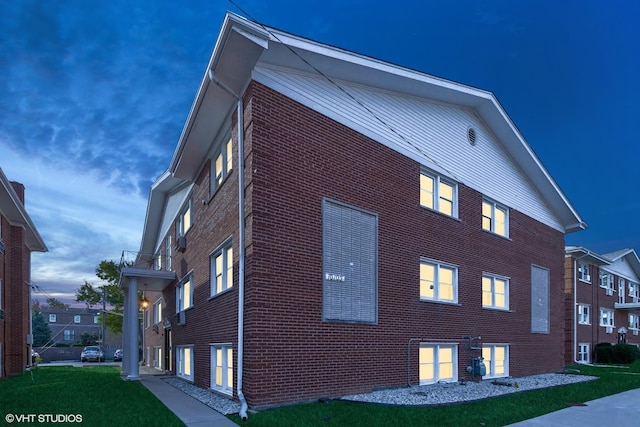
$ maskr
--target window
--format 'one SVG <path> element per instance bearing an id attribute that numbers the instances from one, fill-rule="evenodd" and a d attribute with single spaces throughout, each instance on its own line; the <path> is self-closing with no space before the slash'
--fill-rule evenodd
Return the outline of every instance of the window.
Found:
<path id="1" fill-rule="evenodd" d="M 57 318 L 56 314 L 49 314 L 49 322 L 51 323 L 55 323 Z"/>
<path id="2" fill-rule="evenodd" d="M 580 324 L 589 325 L 590 323 L 590 306 L 585 304 L 579 304 L 578 307 L 578 323 Z"/>
<path id="3" fill-rule="evenodd" d="M 455 183 L 439 176 L 422 172 L 420 176 L 420 205 L 450 216 L 457 217 L 458 212 L 457 199 L 457 187 Z"/>
<path id="4" fill-rule="evenodd" d="M 176 312 L 180 312 L 185 310 L 192 306 L 192 297 L 191 274 L 185 280 L 176 287 Z"/>
<path id="5" fill-rule="evenodd" d="M 159 300 L 154 303 L 153 308 L 153 324 L 157 324 L 161 322 L 162 322 L 162 300 Z"/>
<path id="6" fill-rule="evenodd" d="M 171 262 L 172 238 L 170 233 L 169 233 L 166 238 L 165 245 L 165 267 L 167 271 L 171 271 Z"/>
<path id="7" fill-rule="evenodd" d="M 157 346 L 153 348 L 153 367 L 156 369 L 161 370 L 162 368 L 162 348 Z"/>
<path id="8" fill-rule="evenodd" d="M 636 314 L 629 314 L 629 329 L 636 330 L 640 329 L 640 316 Z"/>
<path id="9" fill-rule="evenodd" d="M 438 262 L 427 260 L 422 260 L 420 266 L 420 299 L 424 300 L 457 303 L 457 267 L 452 265 L 443 264 Z"/>
<path id="10" fill-rule="evenodd" d="M 222 392 L 226 394 L 232 395 L 233 391 L 233 351 L 231 345 L 227 344 L 228 345 L 212 345 L 211 348 L 211 388 Z"/>
<path id="11" fill-rule="evenodd" d="M 98 315 L 94 315 L 93 319 L 93 323 L 96 324 L 100 323 L 100 316 Z"/>
<path id="12" fill-rule="evenodd" d="M 482 350 L 482 355 L 486 369 L 486 375 L 482 378 L 493 378 L 509 376 L 508 355 L 509 353 L 507 345 L 490 345 L 484 344 Z"/>
<path id="13" fill-rule="evenodd" d="M 628 282 L 629 293 L 629 297 L 631 297 L 632 298 L 634 303 L 638 302 L 638 300 L 640 296 L 640 286 L 636 283 L 634 283 Z"/>
<path id="14" fill-rule="evenodd" d="M 177 372 L 177 376 L 188 380 L 193 381 L 193 346 L 179 346 L 177 349 L 176 359 L 177 358 L 176 364 Z"/>
<path id="15" fill-rule="evenodd" d="M 192 221 L 191 210 L 191 202 L 190 199 L 181 212 L 176 223 L 176 236 L 179 237 L 183 236 L 187 233 L 191 226 Z"/>
<path id="16" fill-rule="evenodd" d="M 578 348 L 577 361 L 580 363 L 589 363 L 590 348 L 590 344 L 588 343 L 580 343 L 578 344 Z"/>
<path id="17" fill-rule="evenodd" d="M 212 179 L 211 185 L 212 193 L 219 187 L 232 170 L 232 160 L 233 156 L 232 145 L 232 140 L 230 137 L 226 144 L 222 144 L 218 152 L 215 161 L 213 162 L 211 175 Z"/>
<path id="18" fill-rule="evenodd" d="M 419 352 L 419 376 L 420 384 L 428 384 L 435 383 L 439 381 L 453 382 L 457 381 L 457 346 L 448 344 L 425 345 L 420 345 Z"/>
<path id="19" fill-rule="evenodd" d="M 625 300 L 625 281 L 623 278 L 619 278 L 618 283 L 618 303 L 624 304 Z"/>
<path id="20" fill-rule="evenodd" d="M 508 293 L 509 285 L 509 280 L 510 279 L 491 275 L 483 275 L 482 280 L 482 306 L 488 308 L 509 309 L 509 297 Z"/>
<path id="21" fill-rule="evenodd" d="M 67 341 L 73 341 L 75 336 L 75 331 L 73 330 L 64 330 L 64 340 Z"/>
<path id="22" fill-rule="evenodd" d="M 581 262 L 578 265 L 578 276 L 579 280 L 590 283 L 591 281 L 590 270 L 589 265 Z"/>
<path id="23" fill-rule="evenodd" d="M 599 325 L 605 327 L 614 327 L 614 311 L 609 309 L 600 309 L 600 321 Z"/>
<path id="24" fill-rule="evenodd" d="M 79 315 L 75 315 L 74 318 L 74 323 L 80 323 L 81 321 L 81 316 Z"/>
<path id="25" fill-rule="evenodd" d="M 145 328 L 149 328 L 151 325 L 151 310 L 149 309 L 144 309 L 143 313 L 144 317 L 144 322 Z"/>
<path id="26" fill-rule="evenodd" d="M 157 270 L 161 270 L 162 268 L 162 257 L 160 253 L 157 253 L 154 258 L 154 269 Z"/>
<path id="27" fill-rule="evenodd" d="M 508 220 L 508 208 L 497 203 L 487 199 L 483 199 L 482 206 L 482 228 L 486 230 L 505 237 L 508 237 L 509 233 Z"/>
<path id="28" fill-rule="evenodd" d="M 607 295 L 612 295 L 613 293 L 613 288 L 614 278 L 612 274 L 606 273 L 600 273 L 599 282 L 599 286 L 607 290 Z"/>
<path id="29" fill-rule="evenodd" d="M 216 295 L 228 289 L 232 288 L 233 284 L 233 251 L 231 242 L 227 242 L 224 246 L 213 253 L 210 258 L 211 276 L 211 296 Z"/>

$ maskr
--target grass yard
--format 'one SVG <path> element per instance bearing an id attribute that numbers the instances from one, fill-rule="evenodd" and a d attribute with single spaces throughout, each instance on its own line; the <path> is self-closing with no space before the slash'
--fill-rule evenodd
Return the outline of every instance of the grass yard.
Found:
<path id="1" fill-rule="evenodd" d="M 0 379 L 0 418 L 6 423 L 14 416 L 13 424 L 61 425 L 110 426 L 185 426 L 182 422 L 147 389 L 139 382 L 123 381 L 120 376 L 120 369 L 115 367 L 40 367 L 16 377 Z M 73 422 L 59 422 L 45 423 L 38 422 L 38 416 L 47 418 L 48 414 L 55 416 L 74 416 L 65 420 Z M 19 421 L 19 416 L 30 416 L 32 413 L 36 418 L 29 421 Z M 82 416 L 81 423 L 75 416 Z"/>
<path id="2" fill-rule="evenodd" d="M 431 426 L 503 426 L 565 408 L 572 404 L 585 402 L 640 387 L 640 361 L 636 361 L 633 365 L 626 367 L 602 367 L 574 366 L 581 374 L 599 376 L 599 380 L 544 389 L 534 390 L 487 399 L 471 403 L 426 407 L 403 407 L 336 401 L 290 406 L 250 414 L 248 421 L 243 423 L 237 416 L 228 417 L 238 424 L 251 427 L 308 426 L 410 426 L 418 425 Z"/>

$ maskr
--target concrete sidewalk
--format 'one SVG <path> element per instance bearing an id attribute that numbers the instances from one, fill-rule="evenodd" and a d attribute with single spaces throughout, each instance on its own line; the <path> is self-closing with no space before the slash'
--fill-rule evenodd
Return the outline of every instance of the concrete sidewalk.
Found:
<path id="1" fill-rule="evenodd" d="M 238 426 L 223 415 L 192 397 L 162 380 L 161 376 L 146 373 L 141 370 L 142 384 L 150 390 L 154 395 L 189 427 L 236 427 Z"/>
<path id="2" fill-rule="evenodd" d="M 510 425 L 509 427 L 570 427 L 579 426 L 583 427 L 592 426 L 627 426 L 640 425 L 640 389 L 632 390 L 587 402 L 582 406 L 574 406 Z"/>

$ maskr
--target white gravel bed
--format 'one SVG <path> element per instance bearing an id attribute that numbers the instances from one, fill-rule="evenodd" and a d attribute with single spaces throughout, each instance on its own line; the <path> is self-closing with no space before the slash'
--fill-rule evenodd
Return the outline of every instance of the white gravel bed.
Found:
<path id="1" fill-rule="evenodd" d="M 589 376 L 553 373 L 555 374 L 543 374 L 518 378 L 500 378 L 475 382 L 440 383 L 420 386 L 418 385 L 409 387 L 381 390 L 370 393 L 345 396 L 340 399 L 343 400 L 394 405 L 435 405 L 469 401 L 529 390 L 564 385 L 574 383 L 594 380 L 599 377 Z"/>
<path id="2" fill-rule="evenodd" d="M 416 405 L 437 405 L 477 400 L 512 393 L 594 380 L 599 377 L 581 375 L 563 374 L 543 374 L 518 378 L 501 378 L 476 382 L 439 383 L 430 385 L 406 387 L 380 390 L 365 394 L 342 396 L 341 400 L 382 404 L 411 406 Z M 164 381 L 224 415 L 238 413 L 240 409 L 240 403 L 207 389 L 199 387 L 175 377 L 164 377 Z"/>
<path id="3" fill-rule="evenodd" d="M 199 387 L 175 377 L 164 377 L 162 380 L 217 411 L 224 415 L 234 414 L 240 412 L 240 403 L 238 402 L 207 389 Z"/>

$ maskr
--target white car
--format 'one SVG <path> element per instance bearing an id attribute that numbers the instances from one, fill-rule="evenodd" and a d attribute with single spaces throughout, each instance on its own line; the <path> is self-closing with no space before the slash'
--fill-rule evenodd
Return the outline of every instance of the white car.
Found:
<path id="1" fill-rule="evenodd" d="M 104 353 L 99 347 L 95 346 L 88 346 L 83 349 L 81 353 L 81 362 L 95 361 L 100 362 L 104 362 Z"/>

